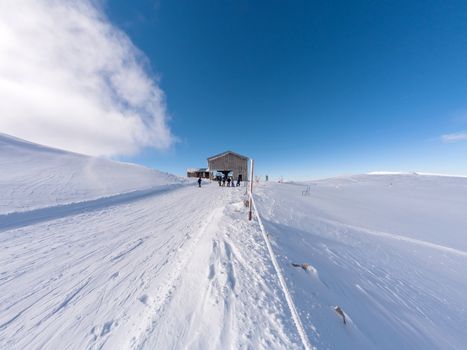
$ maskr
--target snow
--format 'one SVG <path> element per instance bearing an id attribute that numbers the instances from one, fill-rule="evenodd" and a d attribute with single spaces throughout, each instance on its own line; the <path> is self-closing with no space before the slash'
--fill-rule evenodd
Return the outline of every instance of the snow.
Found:
<path id="1" fill-rule="evenodd" d="M 255 185 L 256 220 L 247 221 L 245 187 L 229 188 L 205 181 L 202 187 L 171 175 L 137 166 L 50 149 L 0 134 L 0 163 L 5 170 L 0 177 L 0 349 L 274 349 L 464 349 L 467 342 L 465 323 L 467 319 L 467 214 L 467 178 L 399 173 L 349 176 L 302 183 L 261 183 Z M 309 195 L 301 195 L 309 185 Z"/>
<path id="2" fill-rule="evenodd" d="M 9 186 L 2 187 L 11 200 L 9 208 L 20 208 L 17 212 L 0 215 L 0 348 L 133 349 L 171 348 L 212 349 L 216 348 L 300 349 L 300 341 L 285 303 L 285 299 L 256 222 L 246 222 L 247 210 L 243 203 L 245 188 L 227 188 L 205 182 L 200 190 L 194 183 L 183 186 L 168 185 L 125 193 L 131 186 L 123 181 L 123 187 L 113 185 L 112 192 L 119 194 L 96 198 L 86 178 L 76 179 L 84 174 L 80 171 L 73 180 L 87 190 L 85 199 L 77 203 L 72 191 L 61 182 L 57 186 L 64 205 L 57 206 L 52 194 L 44 200 L 39 196 L 44 191 L 39 184 L 33 193 L 36 203 L 52 205 L 38 209 L 24 203 L 30 189 L 18 181 L 13 194 Z M 31 162 L 21 175 L 26 184 L 27 173 L 34 182 L 41 169 L 46 169 L 44 178 L 78 168 L 82 161 L 81 156 L 45 149 L 47 158 L 40 162 Z M 107 161 L 108 169 L 119 167 L 125 176 L 145 182 L 148 174 L 137 167 L 132 175 L 128 167 Z M 22 141 L 20 147 L 24 158 L 34 159 L 38 146 L 26 147 Z M 5 148 L 14 149 L 16 140 L 5 138 Z M 2 161 L 14 163 L 12 158 L 2 152 Z M 97 179 L 108 174 L 95 167 Z"/>
<path id="3" fill-rule="evenodd" d="M 267 233 L 255 203 L 254 196 L 252 196 L 250 190 L 250 196 L 252 208 L 258 221 L 259 226 L 262 233 L 263 239 L 266 244 L 270 258 L 280 282 L 281 287 L 286 299 L 287 303 L 289 309 L 296 328 L 303 346 L 305 350 L 311 349 L 311 345 L 309 344 L 309 340 L 304 329 L 301 319 L 298 313 L 296 305 L 291 295 L 290 291 L 288 287 L 281 269 L 277 261 L 277 259 L 273 249 L 269 238 L 269 234 Z M 307 269 L 309 265 L 307 264 L 303 264 L 304 269 Z M 293 264 L 293 266 L 297 266 L 297 264 Z"/>
<path id="4" fill-rule="evenodd" d="M 242 202 L 237 202 L 244 189 L 227 189 L 228 193 L 223 193 L 230 204 L 214 210 L 213 215 L 214 219 L 207 227 L 182 274 L 175 283 L 171 296 L 158 310 L 143 338 L 142 347 L 150 349 L 164 349 L 169 348 L 188 349 L 300 349 L 300 342 L 290 315 L 285 305 L 285 300 L 256 223 L 252 225 L 246 221 L 247 212 Z M 211 185 L 208 191 L 224 191 L 216 185 Z"/>
<path id="5" fill-rule="evenodd" d="M 181 183 L 181 179 L 172 175 L 132 164 L 112 161 L 102 158 L 91 157 L 50 148 L 35 144 L 0 133 L 0 194 L 0 214 L 4 214 L 78 202 L 123 193 L 171 184 Z"/>
<path id="6" fill-rule="evenodd" d="M 467 232 L 467 178 L 407 174 L 380 174 L 343 177 L 303 183 L 271 184 L 259 186 L 256 202 L 288 283 L 311 343 L 318 348 L 342 349 L 464 349 L 467 339 L 464 325 L 467 318 Z M 334 309 L 337 305 L 346 313 L 347 325 Z M 306 269 L 294 267 L 291 263 L 311 265 Z M 310 196 L 303 196 L 301 192 L 310 185 Z"/>
<path id="7" fill-rule="evenodd" d="M 257 230 L 245 221 L 246 213 L 244 208 L 236 210 L 236 203 L 242 204 L 243 188 L 219 188 L 216 183 L 200 189 L 193 186 L 178 189 L 103 209 L 85 211 L 71 216 L 13 229 L 0 234 L 2 272 L 0 276 L 0 348 L 25 348 L 36 347 L 78 349 L 85 348 L 167 348 L 194 348 L 198 349 L 221 348 L 223 344 L 236 348 L 299 348 L 292 324 L 270 262 L 267 258 Z"/>

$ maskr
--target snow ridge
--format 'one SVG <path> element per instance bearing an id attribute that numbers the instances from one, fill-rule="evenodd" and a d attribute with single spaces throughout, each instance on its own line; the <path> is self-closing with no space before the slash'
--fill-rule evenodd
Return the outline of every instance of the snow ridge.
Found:
<path id="1" fill-rule="evenodd" d="M 118 195 L 126 196 L 131 192 L 149 190 L 156 187 L 186 183 L 186 180 L 170 174 L 128 163 L 118 162 L 102 158 L 98 158 L 46 147 L 0 133 L 0 168 L 5 171 L 0 172 L 0 214 L 9 214 L 83 202 Z"/>
<path id="2" fill-rule="evenodd" d="M 272 262 L 275 270 L 277 274 L 288 305 L 290 311 L 302 343 L 305 350 L 316 349 L 315 347 L 311 347 L 296 307 L 286 283 L 285 279 L 280 268 L 271 245 L 267 234 L 258 211 L 254 200 L 254 196 L 250 194 L 253 208 L 260 227 L 263 238 L 265 242 Z"/>
<path id="3" fill-rule="evenodd" d="M 395 240 L 406 242 L 417 245 L 427 247 L 444 252 L 454 254 L 465 257 L 467 257 L 467 251 L 462 250 L 426 241 L 418 239 L 407 237 L 400 234 L 392 233 L 385 232 L 380 230 L 374 230 L 355 225 L 345 224 L 338 221 L 322 218 L 318 218 L 315 220 L 332 225 L 350 229 L 366 234 L 385 238 Z"/>
<path id="4" fill-rule="evenodd" d="M 126 204 L 137 201 L 180 188 L 188 184 L 172 184 L 157 186 L 143 190 L 139 190 L 108 196 L 101 197 L 96 199 L 87 200 L 42 208 L 25 211 L 21 211 L 4 214 L 0 213 L 0 232 L 17 228 L 28 226 L 39 223 L 93 211 L 102 210 L 109 207 Z"/>

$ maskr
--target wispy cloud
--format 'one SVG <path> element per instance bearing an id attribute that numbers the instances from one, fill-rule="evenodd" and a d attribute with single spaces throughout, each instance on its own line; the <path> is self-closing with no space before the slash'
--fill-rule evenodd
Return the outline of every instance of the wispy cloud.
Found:
<path id="1" fill-rule="evenodd" d="M 167 149 L 173 144 L 174 138 L 167 123 L 168 119 L 163 93 L 147 68 L 147 59 L 132 43 L 127 35 L 111 24 L 102 11 L 94 6 L 91 0 L 78 1 L 66 0 L 2 0 L 0 6 L 0 131 L 40 143 L 73 151 L 96 155 L 111 155 L 132 154 L 145 147 Z"/>
<path id="2" fill-rule="evenodd" d="M 442 135 L 441 138 L 444 142 L 451 142 L 449 143 L 463 141 L 467 140 L 467 131 L 462 131 L 460 132 L 459 132 L 447 134 Z"/>

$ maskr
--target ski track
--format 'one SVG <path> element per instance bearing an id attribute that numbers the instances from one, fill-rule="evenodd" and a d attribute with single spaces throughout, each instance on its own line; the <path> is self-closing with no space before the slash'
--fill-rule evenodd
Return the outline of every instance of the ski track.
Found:
<path id="1" fill-rule="evenodd" d="M 34 220 L 27 221 L 27 213 L 20 213 L 14 221 L 8 215 L 0 217 L 0 267 L 0 348 L 11 349 L 65 348 L 69 349 L 220 348 L 252 348 L 259 349 L 300 348 L 300 340 L 287 309 L 283 308 L 285 301 L 261 236 L 257 223 L 248 223 L 242 201 L 244 189 L 219 188 L 215 184 L 202 187 L 183 187 L 166 191 L 139 192 L 135 194 L 91 201 L 84 203 L 42 209 L 32 212 Z"/>
<path id="2" fill-rule="evenodd" d="M 300 342 L 287 309 L 282 308 L 285 302 L 279 283 L 273 272 L 273 267 L 267 255 L 266 247 L 261 240 L 259 229 L 256 223 L 248 224 L 245 219 L 247 214 L 237 192 L 231 192 L 229 199 L 230 204 L 223 208 L 218 209 L 214 219 L 206 226 L 204 233 L 179 277 L 175 280 L 173 290 L 155 314 L 151 325 L 143 336 L 139 348 L 200 349 L 221 349 L 225 348 L 238 349 L 246 348 L 263 349 L 300 349 Z M 199 278 L 200 271 L 205 271 L 204 277 Z"/>

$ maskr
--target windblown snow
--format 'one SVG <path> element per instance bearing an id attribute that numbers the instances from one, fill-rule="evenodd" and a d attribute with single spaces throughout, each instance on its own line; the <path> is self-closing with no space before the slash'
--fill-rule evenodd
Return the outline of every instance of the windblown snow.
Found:
<path id="1" fill-rule="evenodd" d="M 395 174 L 358 175 L 304 183 L 257 183 L 255 200 L 265 231 L 256 220 L 248 222 L 244 187 L 229 188 L 206 182 L 199 189 L 195 183 L 143 167 L 65 152 L 36 145 L 0 134 L 0 341 L 1 349 L 301 349 L 308 344 L 317 349 L 464 349 L 467 342 L 465 323 L 467 319 L 467 178 Z M 304 335 L 290 310 L 290 301 L 295 310 Z"/>
<path id="2" fill-rule="evenodd" d="M 260 187 L 257 205 L 275 248 L 279 262 L 286 276 L 311 343 L 319 349 L 465 349 L 467 342 L 466 326 L 467 313 L 467 178 L 408 174 L 364 175 L 335 178 L 305 183 L 272 184 Z M 346 325 L 334 308 L 338 306 L 346 316 Z M 305 270 L 291 264 L 308 264 Z"/>
<path id="3" fill-rule="evenodd" d="M 175 177 L 139 167 L 54 150 L 4 136 L 0 155 L 1 179 L 1 197 L 4 202 L 4 214 L 0 214 L 0 349 L 178 349 L 269 348 L 300 348 L 300 343 L 285 305 L 283 295 L 257 226 L 246 221 L 246 210 L 243 203 L 245 188 L 226 188 L 205 184 L 200 188 L 193 182 L 183 182 Z"/>
<path id="4" fill-rule="evenodd" d="M 179 183 L 182 181 L 173 175 L 129 163 L 121 163 L 105 159 L 76 154 L 31 143 L 0 133 L 0 163 L 1 167 L 0 178 L 0 214 L 23 211 L 90 200 L 113 195 L 152 188 L 156 186 Z"/>

